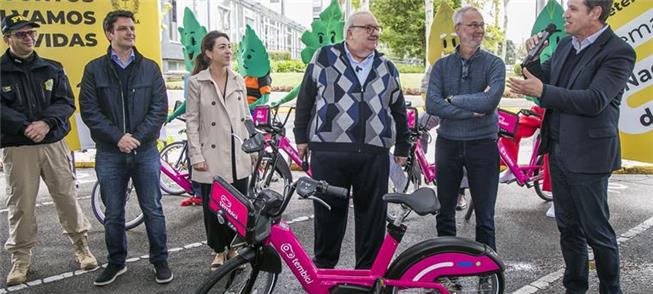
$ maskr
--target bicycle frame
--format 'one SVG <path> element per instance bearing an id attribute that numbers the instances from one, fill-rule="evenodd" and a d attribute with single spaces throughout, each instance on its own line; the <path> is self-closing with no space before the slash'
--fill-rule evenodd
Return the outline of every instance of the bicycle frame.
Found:
<path id="1" fill-rule="evenodd" d="M 192 185 L 189 179 L 189 173 L 182 173 L 178 171 L 171 166 L 165 161 L 162 159 L 160 159 L 160 171 L 171 179 L 188 193 L 192 195 Z M 185 160 L 186 155 L 185 154 L 188 147 L 187 142 L 185 142 L 184 149 L 185 149 L 182 154 L 178 160 Z"/>
<path id="2" fill-rule="evenodd" d="M 539 133 L 534 140 L 533 147 L 531 154 L 530 160 L 528 165 L 519 165 L 516 158 L 508 153 L 507 149 L 502 140 L 498 140 L 497 143 L 500 156 L 502 160 L 512 172 L 515 176 L 515 178 L 519 185 L 526 185 L 530 187 L 530 182 L 540 179 L 542 176 L 541 174 L 536 178 L 533 177 L 534 173 L 542 167 L 541 165 L 537 165 L 538 151 L 539 146 L 541 142 Z"/>
<path id="3" fill-rule="evenodd" d="M 436 176 L 436 169 L 435 164 L 430 164 L 427 159 L 424 151 L 418 141 L 421 136 L 422 132 L 429 132 L 424 126 L 418 126 L 418 114 L 417 109 L 413 107 L 409 107 L 407 110 L 407 121 L 409 129 L 413 129 L 414 143 L 413 156 L 417 161 L 427 183 L 434 183 Z"/>
<path id="4" fill-rule="evenodd" d="M 282 123 L 277 120 L 278 107 L 273 116 L 270 115 L 270 110 L 269 106 L 265 105 L 263 106 L 259 106 L 254 109 L 254 114 L 253 118 L 256 125 L 260 127 L 266 132 L 268 137 L 266 139 L 276 138 L 273 141 L 277 142 L 277 147 L 288 155 L 289 159 L 300 167 L 304 167 L 304 162 L 299 156 L 297 149 L 292 145 L 290 141 L 285 135 L 285 126 L 294 107 L 291 107 L 286 117 Z M 310 177 L 312 174 L 310 168 L 305 171 Z"/>
<path id="5" fill-rule="evenodd" d="M 534 139 L 529 162 L 527 165 L 519 165 L 517 158 L 517 154 L 511 155 L 507 147 L 505 142 L 510 139 L 511 136 L 505 137 L 506 136 L 500 137 L 497 141 L 497 146 L 501 159 L 514 175 L 517 182 L 521 187 L 525 185 L 530 188 L 532 182 L 540 180 L 544 177 L 542 172 L 535 176 L 534 177 L 535 172 L 541 169 L 542 165 L 537 165 L 538 155 L 538 150 L 541 143 L 541 135 L 538 133 Z M 513 124 L 515 124 L 513 136 L 517 131 L 517 126 L 519 119 L 522 115 L 533 115 L 533 111 L 521 109 L 518 113 L 518 117 L 514 120 Z M 541 129 L 541 123 L 542 119 L 536 127 L 537 130 Z M 505 125 L 509 123 L 504 121 Z"/>
<path id="6" fill-rule="evenodd" d="M 433 281 L 442 276 L 455 275 L 469 275 L 481 272 L 493 272 L 501 269 L 489 256 L 474 256 L 457 253 L 444 253 L 431 256 L 420 261 L 409 269 L 400 279 L 383 279 L 400 241 L 395 240 L 391 235 L 387 234 L 371 269 L 367 270 L 343 269 L 318 269 L 300 244 L 291 228 L 283 221 L 278 224 L 272 225 L 271 234 L 265 244 L 273 247 L 279 254 L 301 284 L 305 291 L 317 294 L 328 293 L 332 287 L 347 284 L 373 288 L 379 282 L 386 286 L 393 286 L 403 288 L 429 288 L 436 289 L 442 293 L 450 293 L 440 283 L 423 281 Z"/>

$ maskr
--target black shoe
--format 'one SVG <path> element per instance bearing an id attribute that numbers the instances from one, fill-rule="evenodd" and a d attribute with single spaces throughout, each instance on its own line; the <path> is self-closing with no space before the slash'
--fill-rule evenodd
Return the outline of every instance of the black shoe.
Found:
<path id="1" fill-rule="evenodd" d="M 168 283 L 172 281 L 174 276 L 169 267 L 167 261 L 163 261 L 154 264 L 155 275 L 156 277 L 156 282 L 160 284 L 164 284 Z"/>
<path id="2" fill-rule="evenodd" d="M 116 278 L 126 272 L 127 268 L 124 264 L 122 267 L 109 264 L 99 275 L 94 282 L 94 286 L 104 286 L 110 284 L 116 280 Z"/>

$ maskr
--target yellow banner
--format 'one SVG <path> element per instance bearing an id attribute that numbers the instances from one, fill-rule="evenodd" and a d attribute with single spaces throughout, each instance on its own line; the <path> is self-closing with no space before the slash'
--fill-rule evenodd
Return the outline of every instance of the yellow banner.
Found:
<path id="1" fill-rule="evenodd" d="M 109 43 L 103 31 L 102 22 L 109 11 L 120 9 L 129 10 L 135 13 L 136 23 L 136 36 L 137 48 L 143 55 L 160 63 L 161 59 L 160 42 L 160 26 L 158 0 L 11 0 L 0 0 L 0 19 L 16 12 L 41 25 L 36 42 L 36 51 L 40 56 L 61 62 L 73 88 L 77 109 L 79 89 L 77 86 L 81 81 L 85 65 L 91 60 L 107 53 Z M 77 111 L 71 119 L 72 130 L 66 138 L 67 145 L 73 150 L 78 150 L 90 148 L 94 145 L 89 135 L 88 130 L 83 124 Z M 3 41 L 0 47 L 3 54 L 6 49 L 6 45 Z"/>
<path id="2" fill-rule="evenodd" d="M 611 14 L 608 21 L 615 33 L 634 48 L 637 54 L 637 60 L 633 71 L 627 83 L 621 106 L 619 126 L 622 144 L 622 158 L 647 162 L 653 162 L 653 126 L 653 1 L 648 0 L 642 1 L 629 1 L 615 0 Z"/>

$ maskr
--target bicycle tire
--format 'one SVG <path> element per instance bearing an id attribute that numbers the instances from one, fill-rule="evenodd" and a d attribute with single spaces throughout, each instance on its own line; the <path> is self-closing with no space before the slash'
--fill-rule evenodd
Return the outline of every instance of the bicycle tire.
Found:
<path id="1" fill-rule="evenodd" d="M 289 172 L 290 170 L 285 161 L 282 157 L 278 157 L 274 168 L 274 172 L 271 176 L 273 158 L 266 155 L 258 155 L 263 157 L 261 161 L 262 168 L 255 168 L 252 174 L 250 185 L 251 195 L 256 195 L 265 189 L 269 188 L 275 175 L 284 182 L 282 182 L 284 188 L 289 186 L 292 182 L 292 174 Z"/>
<path id="2" fill-rule="evenodd" d="M 140 212 L 140 207 L 136 205 L 138 208 L 134 208 L 127 204 L 130 200 L 134 201 L 138 201 L 134 186 L 130 181 L 128 184 L 126 200 L 126 207 L 129 207 L 130 210 L 134 210 L 138 209 L 140 213 L 135 217 L 128 220 L 127 213 L 126 212 L 125 229 L 128 230 L 134 228 L 144 222 L 144 216 L 142 212 Z M 94 214 L 97 220 L 103 225 L 105 220 L 104 205 L 101 198 L 100 187 L 99 182 L 96 182 L 92 190 L 91 199 L 91 206 Z"/>
<path id="3" fill-rule="evenodd" d="M 385 277 L 389 279 L 406 279 L 411 281 L 430 282 L 437 282 L 441 284 L 451 293 L 489 293 L 496 294 L 503 293 L 505 288 L 505 281 L 503 271 L 504 267 L 498 257 L 485 253 L 486 246 L 472 241 L 454 237 L 442 237 L 419 243 L 401 253 L 389 268 Z M 441 265 L 447 266 L 443 263 L 451 263 L 447 256 L 442 263 L 431 263 L 439 254 L 450 254 L 475 258 L 484 257 L 484 263 L 489 262 L 493 263 L 497 270 L 479 273 L 468 272 L 443 276 L 438 276 L 436 271 L 441 270 Z M 386 287 L 383 292 L 388 293 L 425 293 L 419 288 L 402 288 Z M 456 258 L 461 261 L 467 258 Z M 454 272 L 448 269 L 444 272 Z M 456 269 L 450 265 L 450 269 Z"/>
<path id="4" fill-rule="evenodd" d="M 546 201 L 549 202 L 553 200 L 553 196 L 551 192 L 544 191 L 542 188 L 542 183 L 541 185 L 540 180 L 536 180 L 532 183 L 534 184 L 533 186 L 536 193 L 541 199 Z M 537 160 L 537 165 L 539 166 L 543 166 L 544 156 L 540 155 Z M 542 168 L 535 171 L 534 176 L 538 176 L 542 171 L 543 173 L 543 168 Z"/>
<path id="5" fill-rule="evenodd" d="M 237 256 L 226 262 L 215 271 L 200 287 L 195 293 L 201 294 L 210 293 L 233 293 L 242 294 L 246 293 L 259 294 L 270 294 L 276 285 L 278 274 L 270 272 L 259 271 L 258 268 L 254 268 L 249 261 L 239 256 Z"/>
<path id="6" fill-rule="evenodd" d="M 184 150 L 187 143 L 183 141 L 178 141 L 167 145 L 161 150 L 160 155 L 161 160 L 167 162 L 170 167 L 174 169 L 178 172 L 187 173 L 188 171 L 188 164 L 186 158 L 180 158 L 188 152 Z M 165 173 L 161 173 L 160 180 L 160 186 L 161 190 L 168 194 L 173 195 L 181 195 L 186 193 L 185 189 L 180 186 Z M 177 155 L 168 155 L 176 150 L 181 148 L 181 152 Z"/>

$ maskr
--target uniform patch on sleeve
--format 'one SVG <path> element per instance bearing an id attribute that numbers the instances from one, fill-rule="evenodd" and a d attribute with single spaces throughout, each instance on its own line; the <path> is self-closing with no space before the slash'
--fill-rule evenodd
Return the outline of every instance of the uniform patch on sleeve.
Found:
<path id="1" fill-rule="evenodd" d="M 2 92 L 7 93 L 12 91 L 12 87 L 13 86 L 10 85 L 2 87 Z"/>
<path id="2" fill-rule="evenodd" d="M 46 91 L 52 91 L 53 85 L 53 79 L 49 79 L 44 82 L 44 87 Z"/>

